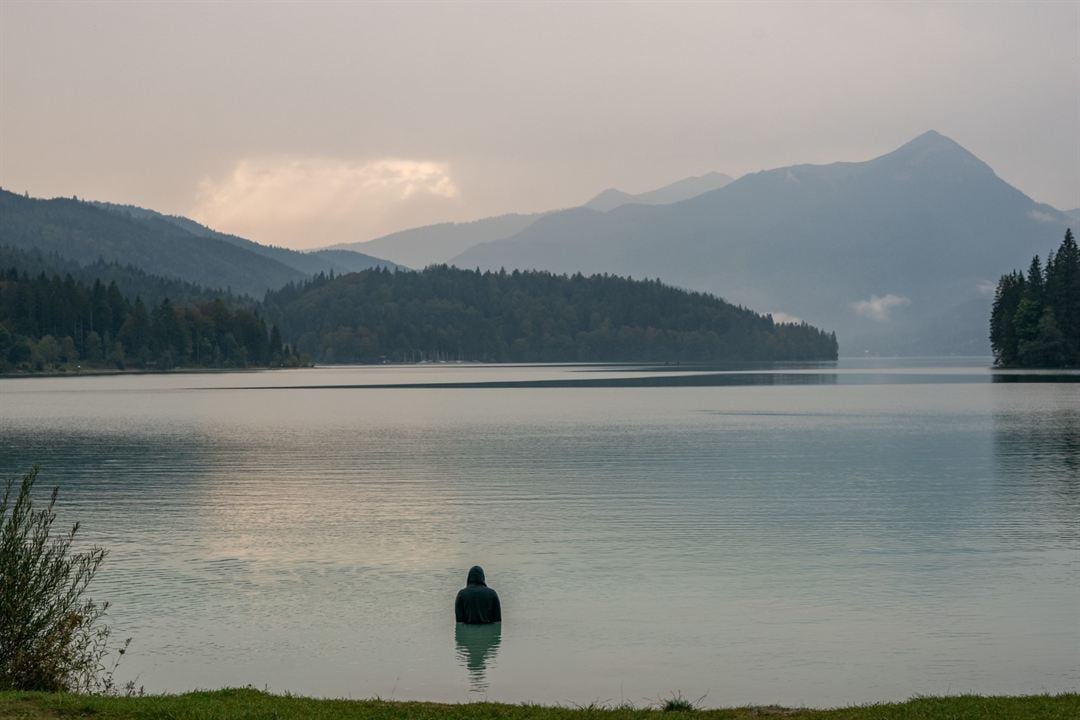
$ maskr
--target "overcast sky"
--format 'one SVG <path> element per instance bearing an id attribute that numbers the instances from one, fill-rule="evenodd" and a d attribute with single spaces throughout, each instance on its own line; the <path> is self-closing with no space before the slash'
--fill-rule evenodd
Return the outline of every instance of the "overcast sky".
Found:
<path id="1" fill-rule="evenodd" d="M 259 241 L 305 248 L 363 239 L 421 224 L 575 205 L 611 185 L 634 193 L 711 169 L 732 175 L 794 163 L 868 159 L 932 128 L 957 140 L 1034 199 L 1065 209 L 1080 206 L 1080 2 L 794 4 L 503 3 L 438 4 L 314 3 L 28 3 L 0 0 L 0 186 L 38 196 L 64 195 L 129 203 L 186 216 Z"/>

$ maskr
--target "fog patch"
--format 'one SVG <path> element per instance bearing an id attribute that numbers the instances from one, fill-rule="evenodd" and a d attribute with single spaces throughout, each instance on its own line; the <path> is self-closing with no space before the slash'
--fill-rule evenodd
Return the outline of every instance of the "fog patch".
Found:
<path id="1" fill-rule="evenodd" d="M 911 304 L 910 300 L 906 297 L 889 293 L 883 296 L 872 295 L 869 299 L 856 301 L 851 305 L 856 314 L 880 322 L 885 322 L 889 320 L 893 309 Z"/>
<path id="2" fill-rule="evenodd" d="M 1055 223 L 1059 220 L 1055 215 L 1039 209 L 1035 208 L 1028 211 L 1028 216 L 1037 221 L 1047 223 Z"/>
<path id="3" fill-rule="evenodd" d="M 977 293 L 982 297 L 992 297 L 995 295 L 997 284 L 990 280 L 979 280 L 976 286 Z"/>
<path id="4" fill-rule="evenodd" d="M 783 312 L 776 311 L 769 313 L 772 316 L 774 323 L 781 324 L 792 324 L 797 325 L 803 323 L 802 319 L 793 315 Z"/>

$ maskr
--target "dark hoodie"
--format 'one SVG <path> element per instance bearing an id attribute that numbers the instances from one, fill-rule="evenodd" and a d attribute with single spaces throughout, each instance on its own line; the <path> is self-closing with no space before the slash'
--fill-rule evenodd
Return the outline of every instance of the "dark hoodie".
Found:
<path id="1" fill-rule="evenodd" d="M 457 622 L 469 624 L 485 624 L 501 622 L 501 606 L 497 593 L 492 589 L 486 586 L 484 572 L 480 566 L 473 566 L 469 571 L 467 579 L 467 586 L 459 591 L 455 604 L 455 613 Z"/>

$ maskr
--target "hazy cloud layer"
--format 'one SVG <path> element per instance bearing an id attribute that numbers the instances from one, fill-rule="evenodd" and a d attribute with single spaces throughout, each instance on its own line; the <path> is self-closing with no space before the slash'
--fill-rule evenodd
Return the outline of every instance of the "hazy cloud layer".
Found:
<path id="1" fill-rule="evenodd" d="M 910 305 L 911 301 L 906 297 L 889 293 L 883 296 L 872 295 L 869 299 L 856 301 L 851 305 L 856 314 L 880 322 L 887 322 L 891 317 L 892 311 L 896 308 Z"/>
<path id="2" fill-rule="evenodd" d="M 363 163 L 311 157 L 305 158 L 258 158 L 240 160 L 223 178 L 203 178 L 199 185 L 196 203 L 190 210 L 191 217 L 211 227 L 222 228 L 247 237 L 270 239 L 296 247 L 311 247 L 357 240 L 358 227 L 367 232 L 389 231 L 400 214 L 410 208 L 457 197 L 458 192 L 446 164 L 426 161 L 385 160 Z"/>
<path id="3" fill-rule="evenodd" d="M 292 244 L 296 228 L 259 221 L 259 213 L 337 218 L 312 230 L 353 241 L 407 226 L 577 205 L 609 186 L 636 193 L 713 169 L 732 175 L 797 163 L 864 159 L 889 151 L 931 127 L 958 141 L 1033 198 L 1061 207 L 1080 207 L 1080 10 L 1079 2 L 653 3 L 73 2 L 0 1 L 0 186 L 41 196 L 72 195 L 138 204 L 177 214 L 207 203 L 229 232 L 259 231 L 258 240 Z M 277 157 L 329 159 L 317 177 L 385 157 L 448 164 L 456 198 L 420 189 L 405 201 L 393 190 L 346 192 L 328 180 L 336 208 L 315 192 L 299 191 L 313 206 L 279 209 L 241 195 L 248 212 L 225 211 L 207 192 L 237 188 L 236 167 Z"/>
<path id="4" fill-rule="evenodd" d="M 771 312 L 774 322 L 782 324 L 799 324 L 803 322 L 802 318 L 780 311 Z"/>

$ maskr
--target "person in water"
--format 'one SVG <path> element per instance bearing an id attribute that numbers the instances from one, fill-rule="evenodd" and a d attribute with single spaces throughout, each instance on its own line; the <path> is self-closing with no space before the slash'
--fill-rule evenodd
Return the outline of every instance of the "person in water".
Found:
<path id="1" fill-rule="evenodd" d="M 501 622 L 501 607 L 499 597 L 495 590 L 486 586 L 484 571 L 480 566 L 474 566 L 468 571 L 467 586 L 458 592 L 455 603 L 456 622 L 475 625 Z"/>

